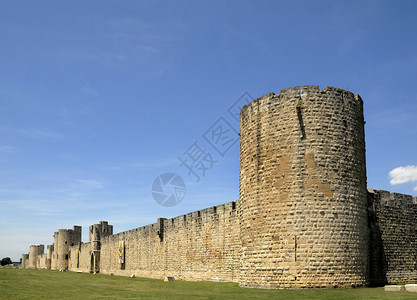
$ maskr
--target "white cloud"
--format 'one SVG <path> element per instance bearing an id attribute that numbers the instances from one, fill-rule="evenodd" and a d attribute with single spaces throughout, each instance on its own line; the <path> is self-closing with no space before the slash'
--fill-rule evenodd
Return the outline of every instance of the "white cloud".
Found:
<path id="1" fill-rule="evenodd" d="M 390 184 L 394 185 L 401 184 L 409 182 L 416 182 L 417 180 L 417 166 L 415 166 L 411 165 L 411 166 L 402 167 L 398 167 L 394 169 L 389 172 L 389 176 L 391 177 Z M 417 191 L 417 186 L 412 190 Z"/>

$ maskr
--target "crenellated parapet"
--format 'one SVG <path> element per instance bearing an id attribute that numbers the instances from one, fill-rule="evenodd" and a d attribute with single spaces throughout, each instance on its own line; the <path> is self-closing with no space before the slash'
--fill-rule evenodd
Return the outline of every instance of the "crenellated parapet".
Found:
<path id="1" fill-rule="evenodd" d="M 368 188 L 368 193 L 372 194 L 373 196 L 373 201 L 376 202 L 381 205 L 386 206 L 402 208 L 406 209 L 416 207 L 417 209 L 417 197 L 412 197 L 414 196 L 399 193 L 395 193 L 383 190 L 374 190 L 370 188 Z"/>

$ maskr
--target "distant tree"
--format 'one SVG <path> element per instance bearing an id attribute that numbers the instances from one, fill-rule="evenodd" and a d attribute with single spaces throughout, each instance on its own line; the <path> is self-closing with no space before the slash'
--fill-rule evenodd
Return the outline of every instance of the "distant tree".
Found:
<path id="1" fill-rule="evenodd" d="M 1 266 L 8 265 L 8 264 L 12 264 L 12 262 L 10 258 L 11 257 L 6 257 L 2 259 L 1 262 Z"/>

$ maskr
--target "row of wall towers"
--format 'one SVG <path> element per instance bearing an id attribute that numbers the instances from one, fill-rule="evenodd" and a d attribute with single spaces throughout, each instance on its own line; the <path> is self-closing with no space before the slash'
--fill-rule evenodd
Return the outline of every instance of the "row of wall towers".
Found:
<path id="1" fill-rule="evenodd" d="M 70 250 L 71 247 L 81 245 L 82 233 L 82 226 L 73 226 L 73 229 L 60 229 L 54 233 L 54 243 L 47 246 L 47 252 L 44 254 L 44 245 L 31 245 L 29 249 L 29 254 L 22 254 L 22 267 L 25 268 L 41 269 L 64 270 L 68 270 Z M 102 237 L 113 234 L 113 226 L 108 224 L 106 221 L 102 221 L 97 224 L 91 225 L 89 228 L 89 242 L 86 244 L 90 244 L 91 272 L 95 272 L 98 271 L 100 260 L 100 241 Z"/>

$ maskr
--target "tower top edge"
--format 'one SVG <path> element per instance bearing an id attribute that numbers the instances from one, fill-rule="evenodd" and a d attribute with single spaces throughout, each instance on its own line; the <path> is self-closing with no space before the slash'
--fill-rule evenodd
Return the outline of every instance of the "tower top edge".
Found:
<path id="1" fill-rule="evenodd" d="M 276 94 L 273 92 L 268 93 L 255 99 L 251 102 L 246 105 L 244 105 L 241 111 L 243 111 L 249 106 L 253 105 L 253 103 L 258 103 L 265 99 L 283 97 L 298 97 L 302 100 L 303 95 L 310 94 L 319 94 L 317 93 L 325 94 L 346 95 L 347 97 L 355 99 L 357 101 L 363 102 L 361 97 L 357 94 L 355 94 L 348 90 L 331 86 L 326 86 L 321 90 L 318 85 L 303 85 L 301 86 L 296 86 L 285 88 L 280 90 L 280 93 Z"/>

